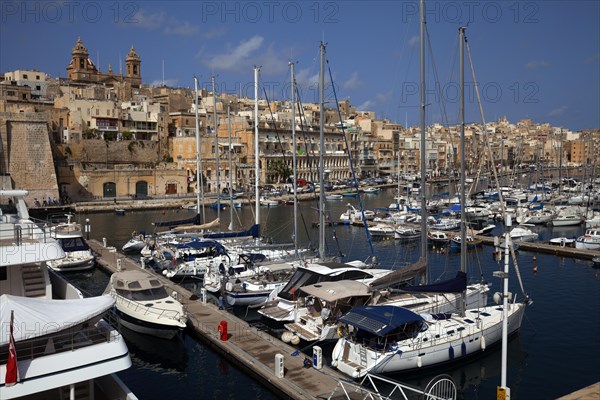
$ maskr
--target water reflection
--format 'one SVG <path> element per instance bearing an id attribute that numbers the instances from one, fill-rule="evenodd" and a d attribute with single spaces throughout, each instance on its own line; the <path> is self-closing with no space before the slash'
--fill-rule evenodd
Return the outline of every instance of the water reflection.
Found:
<path id="1" fill-rule="evenodd" d="M 139 368 L 148 369 L 156 372 L 167 373 L 183 373 L 187 365 L 187 352 L 182 339 L 179 335 L 170 340 L 162 339 L 133 331 L 121 325 L 120 331 L 126 342 L 131 354 L 133 363 Z"/>

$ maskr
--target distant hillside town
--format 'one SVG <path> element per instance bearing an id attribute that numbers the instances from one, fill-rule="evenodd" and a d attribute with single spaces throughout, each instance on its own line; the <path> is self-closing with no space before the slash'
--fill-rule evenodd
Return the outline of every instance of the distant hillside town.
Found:
<path id="1" fill-rule="evenodd" d="M 142 59 L 132 45 L 125 59 L 125 70 L 114 71 L 111 65 L 104 73 L 93 63 L 82 40 L 78 38 L 66 63 L 66 78 L 52 78 L 39 70 L 19 70 L 6 72 L 0 78 L 0 174 L 3 184 L 30 191 L 30 200 L 50 198 L 60 202 L 189 194 L 197 192 L 196 130 L 198 126 L 203 189 L 206 193 L 248 189 L 255 181 L 255 99 L 224 93 L 214 93 L 204 88 L 198 90 L 198 105 L 192 89 L 145 85 L 142 80 Z M 258 139 L 261 183 L 280 185 L 290 181 L 293 153 L 297 155 L 297 178 L 304 181 L 318 181 L 319 152 L 323 150 L 325 179 L 333 182 L 352 178 L 351 163 L 357 176 L 363 178 L 419 174 L 421 162 L 421 133 L 419 127 L 409 127 L 375 116 L 374 112 L 356 109 L 347 99 L 338 103 L 341 121 L 336 108 L 325 109 L 324 150 L 319 147 L 320 105 L 312 103 L 298 105 L 292 122 L 292 102 L 261 99 L 259 103 Z M 435 124 L 427 127 L 425 161 L 428 177 L 445 177 L 458 170 L 462 156 L 468 161 L 469 176 L 489 169 L 492 164 L 504 171 L 525 168 L 587 167 L 599 164 L 600 130 L 576 132 L 527 119 L 514 123 L 503 118 L 484 124 L 468 124 L 465 129 L 465 154 L 461 154 L 459 144 L 460 127 Z M 297 146 L 292 145 L 292 123 L 295 123 Z"/>

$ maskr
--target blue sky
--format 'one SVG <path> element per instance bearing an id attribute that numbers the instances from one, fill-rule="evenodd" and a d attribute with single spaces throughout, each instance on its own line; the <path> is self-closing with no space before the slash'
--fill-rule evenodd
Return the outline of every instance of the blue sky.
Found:
<path id="1" fill-rule="evenodd" d="M 90 58 L 105 72 L 110 64 L 116 73 L 132 44 L 141 56 L 143 82 L 149 84 L 162 84 L 164 62 L 164 82 L 170 86 L 193 87 L 193 75 L 199 76 L 202 86 L 210 87 L 211 74 L 216 74 L 217 91 L 253 95 L 253 65 L 262 65 L 261 79 L 271 101 L 289 98 L 289 60 L 296 62 L 296 72 L 304 102 L 317 101 L 318 51 L 320 40 L 327 42 L 327 59 L 332 72 L 339 99 L 348 99 L 361 109 L 375 111 L 378 117 L 412 125 L 418 125 L 419 42 L 418 1 L 114 1 L 48 1 L 26 2 L 1 0 L 0 5 L 0 72 L 33 68 L 64 78 L 72 47 L 79 35 L 90 52 Z M 437 86 L 445 98 L 445 113 L 450 124 L 457 121 L 458 27 L 468 25 L 467 34 L 477 78 L 482 93 L 485 118 L 489 121 L 505 116 L 513 122 L 526 118 L 576 130 L 600 127 L 600 2 L 596 0 L 552 1 L 430 1 L 425 2 L 432 54 L 427 50 L 428 123 L 443 122 L 442 98 L 432 90 Z M 467 68 L 467 120 L 480 121 L 470 70 Z M 328 101 L 333 101 L 333 91 L 327 90 Z"/>

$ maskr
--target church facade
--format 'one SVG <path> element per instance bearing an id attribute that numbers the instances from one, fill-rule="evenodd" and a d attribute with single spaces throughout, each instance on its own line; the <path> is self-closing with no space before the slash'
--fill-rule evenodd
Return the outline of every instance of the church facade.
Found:
<path id="1" fill-rule="evenodd" d="M 110 65 L 108 70 L 105 74 L 100 71 L 89 57 L 89 52 L 79 37 L 72 50 L 72 58 L 67 68 L 67 78 L 75 82 L 82 82 L 89 83 L 89 82 L 110 84 L 116 82 L 127 82 L 133 87 L 139 87 L 141 84 L 141 58 L 132 45 L 125 59 L 125 77 L 121 73 L 114 74 Z"/>

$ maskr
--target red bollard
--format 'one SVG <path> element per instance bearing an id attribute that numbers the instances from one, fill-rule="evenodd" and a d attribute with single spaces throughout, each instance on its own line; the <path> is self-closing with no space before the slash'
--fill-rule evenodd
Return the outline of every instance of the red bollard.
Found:
<path id="1" fill-rule="evenodd" d="M 223 341 L 227 341 L 228 339 L 228 332 L 227 321 L 223 321 L 225 320 L 221 321 L 218 327 L 218 331 L 220 335 L 220 340 Z"/>

